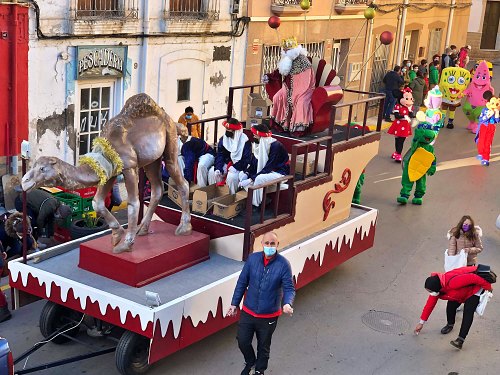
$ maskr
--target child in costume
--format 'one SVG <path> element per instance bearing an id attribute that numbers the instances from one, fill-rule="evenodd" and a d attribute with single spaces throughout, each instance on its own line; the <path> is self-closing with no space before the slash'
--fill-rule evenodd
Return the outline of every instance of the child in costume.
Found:
<path id="1" fill-rule="evenodd" d="M 414 99 L 410 88 L 407 87 L 401 90 L 394 90 L 393 95 L 397 100 L 398 102 L 395 106 L 393 112 L 395 119 L 387 133 L 395 136 L 395 151 L 391 157 L 397 162 L 401 162 L 402 158 L 401 155 L 406 137 L 410 136 L 412 134 L 411 127 L 411 118 L 414 118 L 413 109 Z"/>
<path id="2" fill-rule="evenodd" d="M 430 144 L 434 144 L 437 137 L 440 129 L 444 126 L 444 118 L 443 114 L 440 109 L 442 102 L 442 94 L 439 88 L 439 86 L 435 86 L 432 90 L 428 92 L 428 97 L 424 100 L 424 104 L 426 107 L 426 112 L 420 111 L 418 112 L 416 117 L 420 124 L 420 126 L 435 131 L 435 140 Z"/>
<path id="3" fill-rule="evenodd" d="M 448 119 L 447 129 L 453 129 L 454 127 L 453 120 L 454 122 L 455 112 L 456 108 L 460 106 L 460 101 L 466 88 L 471 80 L 471 76 L 469 71 L 463 68 L 455 67 L 449 67 L 442 70 L 439 86 L 443 94 L 442 110 L 446 112 L 446 116 Z"/>
<path id="4" fill-rule="evenodd" d="M 500 121 L 500 98 L 493 97 L 490 91 L 484 94 L 485 98 L 489 98 L 489 100 L 486 104 L 486 106 L 482 111 L 479 117 L 479 125 L 475 140 L 476 140 L 478 151 L 477 159 L 481 160 L 481 164 L 485 166 L 489 166 L 491 147 L 495 133 L 496 126 Z"/>
<path id="5" fill-rule="evenodd" d="M 418 205 L 422 205 L 422 198 L 426 191 L 426 175 L 432 176 L 436 171 L 436 158 L 434 153 L 434 149 L 431 143 L 434 139 L 435 135 L 434 131 L 418 125 L 416 129 L 410 150 L 405 154 L 402 165 L 403 169 L 402 180 L 402 188 L 399 196 L 396 201 L 401 204 L 406 204 L 409 198 L 414 182 L 415 184 L 415 191 L 412 203 Z"/>
<path id="6" fill-rule="evenodd" d="M 462 109 L 469 120 L 468 128 L 472 133 L 477 133 L 478 119 L 482 111 L 485 107 L 487 101 L 482 95 L 489 90 L 494 95 L 494 89 L 491 85 L 491 80 L 488 63 L 484 60 L 479 63 L 472 76 L 471 81 L 464 93 L 466 99 Z"/>

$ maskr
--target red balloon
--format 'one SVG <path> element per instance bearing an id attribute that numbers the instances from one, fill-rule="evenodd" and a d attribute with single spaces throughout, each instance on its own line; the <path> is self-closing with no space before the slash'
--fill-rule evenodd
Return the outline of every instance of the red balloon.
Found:
<path id="1" fill-rule="evenodd" d="M 271 28 L 276 29 L 280 26 L 281 21 L 280 17 L 276 16 L 271 16 L 268 20 L 268 24 Z"/>
<path id="2" fill-rule="evenodd" d="M 388 45 L 392 43 L 394 39 L 394 35 L 392 32 L 388 31 L 384 31 L 380 36 L 380 42 L 384 45 Z"/>

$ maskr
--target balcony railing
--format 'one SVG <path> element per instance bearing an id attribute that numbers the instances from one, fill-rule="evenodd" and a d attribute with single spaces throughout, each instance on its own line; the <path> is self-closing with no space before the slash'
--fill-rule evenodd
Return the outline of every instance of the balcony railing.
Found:
<path id="1" fill-rule="evenodd" d="M 353 6 L 360 5 L 358 6 L 364 5 L 368 5 L 368 0 L 339 0 L 336 2 L 340 5 L 348 6 L 355 5 Z"/>
<path id="2" fill-rule="evenodd" d="M 137 4 L 138 0 L 76 0 L 76 5 L 73 18 L 86 20 L 91 19 L 138 19 L 138 9 Z"/>
<path id="3" fill-rule="evenodd" d="M 276 5 L 280 6 L 295 5 L 300 5 L 301 0 L 273 0 L 273 4 Z M 312 5 L 313 1 L 311 0 L 310 2 L 312 7 Z"/>
<path id="4" fill-rule="evenodd" d="M 209 21 L 218 20 L 220 15 L 220 0 L 164 0 L 164 11 L 166 19 L 181 20 L 205 20 Z"/>

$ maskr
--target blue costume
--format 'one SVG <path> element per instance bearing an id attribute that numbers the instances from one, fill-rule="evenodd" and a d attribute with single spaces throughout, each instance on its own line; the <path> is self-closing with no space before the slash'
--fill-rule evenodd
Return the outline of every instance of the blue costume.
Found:
<path id="1" fill-rule="evenodd" d="M 223 137 L 221 137 L 218 143 L 217 150 L 217 154 L 215 160 L 215 169 L 224 174 L 224 166 L 231 162 L 231 154 L 223 145 Z M 240 160 L 232 165 L 235 169 L 239 171 L 243 171 L 247 169 L 248 164 L 250 164 L 252 157 L 252 146 L 251 141 L 247 141 L 244 146 L 243 152 Z"/>
<path id="2" fill-rule="evenodd" d="M 184 160 L 185 167 L 183 173 L 185 179 L 189 182 L 194 182 L 194 167 L 199 158 L 206 154 L 209 154 L 215 157 L 215 151 L 204 140 L 199 138 L 191 137 L 191 139 L 185 142 L 181 150 L 181 154 Z"/>
<path id="3" fill-rule="evenodd" d="M 289 156 L 287 152 L 282 143 L 278 141 L 274 141 L 270 146 L 269 157 L 268 161 L 261 171 L 257 173 L 257 168 L 258 160 L 252 153 L 250 165 L 246 171 L 247 175 L 248 173 L 249 178 L 255 181 L 256 177 L 263 174 L 268 174 L 274 172 L 284 175 L 288 175 L 290 171 L 289 163 Z"/>

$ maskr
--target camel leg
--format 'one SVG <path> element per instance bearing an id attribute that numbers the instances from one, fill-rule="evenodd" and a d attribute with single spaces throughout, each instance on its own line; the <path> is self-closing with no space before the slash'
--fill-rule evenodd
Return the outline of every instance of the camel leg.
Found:
<path id="1" fill-rule="evenodd" d="M 140 201 L 139 203 L 138 180 L 138 173 L 137 168 L 127 168 L 123 172 L 128 198 L 128 226 L 125 238 L 126 239 L 113 248 L 113 253 L 121 253 L 127 251 L 132 251 L 132 247 L 136 236 L 138 226 L 137 224 L 138 220 Z"/>
<path id="2" fill-rule="evenodd" d="M 99 186 L 98 187 L 96 194 L 92 202 L 93 207 L 97 214 L 103 217 L 106 222 L 112 230 L 112 245 L 114 246 L 120 242 L 122 237 L 125 232 L 121 225 L 120 225 L 118 221 L 105 206 L 105 199 L 108 194 L 111 190 L 113 186 L 114 182 L 116 178 L 112 178 L 107 181 L 105 185 Z"/>
<path id="3" fill-rule="evenodd" d="M 152 217 L 163 195 L 163 185 L 161 177 L 161 158 L 154 162 L 144 167 L 144 170 L 148 179 L 149 179 L 151 186 L 151 196 L 149 205 L 143 218 L 141 222 L 138 230 L 137 235 L 141 236 L 149 233 L 149 228 Z"/>
<path id="4" fill-rule="evenodd" d="M 165 150 L 163 154 L 166 168 L 174 181 L 181 195 L 182 205 L 182 214 L 180 223 L 175 232 L 176 235 L 188 235 L 192 233 L 191 219 L 188 198 L 189 200 L 189 185 L 182 175 L 177 161 L 178 155 L 178 151 L 177 132 L 175 123 L 170 119 L 166 119 L 170 122 L 167 127 L 167 136 Z"/>

